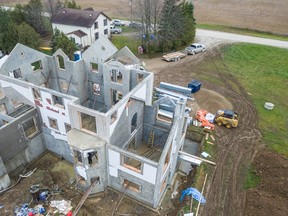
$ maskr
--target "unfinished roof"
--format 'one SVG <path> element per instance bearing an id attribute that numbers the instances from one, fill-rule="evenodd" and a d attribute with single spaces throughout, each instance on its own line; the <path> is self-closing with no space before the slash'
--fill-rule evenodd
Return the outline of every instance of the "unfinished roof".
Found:
<path id="1" fill-rule="evenodd" d="M 89 27 L 89 28 L 93 25 L 100 14 L 102 14 L 108 18 L 109 20 L 110 18 L 100 11 L 85 10 L 81 10 L 66 8 L 61 8 L 57 13 L 57 14 L 52 17 L 52 23 L 68 25 L 85 27 Z"/>
<path id="2" fill-rule="evenodd" d="M 66 35 L 68 35 L 73 34 L 79 37 L 80 38 L 81 38 L 87 35 L 86 33 L 80 30 L 76 30 L 76 31 L 71 32 Z"/>

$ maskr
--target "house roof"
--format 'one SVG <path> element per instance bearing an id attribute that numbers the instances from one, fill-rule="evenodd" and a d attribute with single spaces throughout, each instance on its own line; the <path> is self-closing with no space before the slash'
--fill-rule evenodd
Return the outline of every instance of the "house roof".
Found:
<path id="1" fill-rule="evenodd" d="M 59 24 L 69 25 L 74 26 L 89 27 L 89 28 L 93 25 L 100 14 L 102 14 L 108 18 L 110 21 L 110 18 L 100 11 L 84 10 L 73 9 L 67 8 L 61 8 L 52 18 L 52 23 Z"/>
<path id="2" fill-rule="evenodd" d="M 86 33 L 81 30 L 77 30 L 69 33 L 66 34 L 68 35 L 73 34 L 79 37 L 80 38 L 81 38 L 87 35 Z"/>

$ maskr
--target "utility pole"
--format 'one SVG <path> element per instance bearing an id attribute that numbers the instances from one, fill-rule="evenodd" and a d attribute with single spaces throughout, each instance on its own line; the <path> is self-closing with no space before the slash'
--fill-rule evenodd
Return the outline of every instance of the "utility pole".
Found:
<path id="1" fill-rule="evenodd" d="M 130 0 L 129 4 L 130 6 L 130 23 L 132 23 L 132 8 L 133 10 L 132 5 L 132 0 Z"/>

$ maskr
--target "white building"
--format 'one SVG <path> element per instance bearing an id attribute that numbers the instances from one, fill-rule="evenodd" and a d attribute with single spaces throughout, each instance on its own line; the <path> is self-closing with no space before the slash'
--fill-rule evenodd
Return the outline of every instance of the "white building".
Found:
<path id="1" fill-rule="evenodd" d="M 61 8 L 57 13 L 57 14 L 53 16 L 51 21 L 52 23 L 53 30 L 56 28 L 67 35 L 70 39 L 74 40 L 77 45 L 84 47 L 90 45 L 98 39 L 98 38 L 103 37 L 109 38 L 110 34 L 110 18 L 100 11 L 95 11 L 90 9 L 82 10 L 66 8 Z"/>

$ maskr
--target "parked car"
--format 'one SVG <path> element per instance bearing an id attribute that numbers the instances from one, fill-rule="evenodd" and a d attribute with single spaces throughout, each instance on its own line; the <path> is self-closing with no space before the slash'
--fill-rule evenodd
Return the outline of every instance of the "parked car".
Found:
<path id="1" fill-rule="evenodd" d="M 193 55 L 200 52 L 204 52 L 206 49 L 206 47 L 204 45 L 196 43 L 191 44 L 189 47 L 184 48 L 186 49 L 184 50 L 188 53 L 187 54 Z"/>
<path id="2" fill-rule="evenodd" d="M 112 23 L 116 26 L 125 26 L 125 23 L 121 20 L 115 19 L 115 21 L 114 19 Z"/>
<path id="3" fill-rule="evenodd" d="M 110 25 L 110 30 L 111 34 L 121 34 L 122 33 L 122 29 L 120 28 L 118 28 L 113 25 L 111 27 Z"/>
<path id="4" fill-rule="evenodd" d="M 130 22 L 129 25 L 129 27 L 133 28 L 137 28 L 138 29 L 142 27 L 142 23 L 138 22 Z"/>

